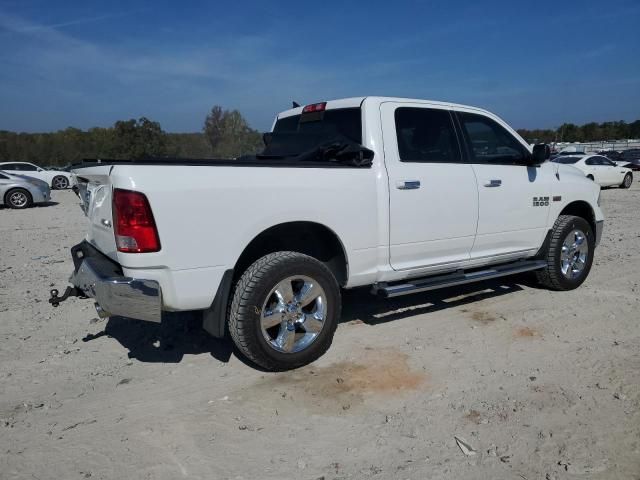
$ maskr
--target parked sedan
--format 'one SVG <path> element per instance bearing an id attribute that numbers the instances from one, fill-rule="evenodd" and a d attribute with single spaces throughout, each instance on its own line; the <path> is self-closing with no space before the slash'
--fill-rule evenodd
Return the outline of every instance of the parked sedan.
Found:
<path id="1" fill-rule="evenodd" d="M 5 162 L 0 164 L 0 170 L 19 175 L 24 175 L 45 181 L 53 189 L 64 189 L 68 188 L 73 184 L 72 175 L 68 172 L 60 170 L 46 170 L 34 164 L 26 162 Z"/>
<path id="2" fill-rule="evenodd" d="M 4 171 L 0 171 L 0 205 L 5 205 L 11 208 L 18 209 L 28 208 L 35 203 L 42 203 L 50 200 L 50 188 L 47 182 L 38 179 L 20 175 L 11 174 Z"/>
<path id="3" fill-rule="evenodd" d="M 633 177 L 631 169 L 617 166 L 616 163 L 601 155 L 576 155 L 574 156 L 567 156 L 557 157 L 551 161 L 558 163 L 570 164 L 579 169 L 588 177 L 603 187 L 610 186 L 619 186 L 622 188 L 628 188 L 632 185 Z"/>

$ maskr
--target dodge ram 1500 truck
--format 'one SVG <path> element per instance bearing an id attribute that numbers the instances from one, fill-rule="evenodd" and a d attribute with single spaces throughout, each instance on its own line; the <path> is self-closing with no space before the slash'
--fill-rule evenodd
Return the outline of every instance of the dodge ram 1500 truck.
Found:
<path id="1" fill-rule="evenodd" d="M 99 164 L 74 171 L 89 226 L 85 240 L 71 249 L 75 268 L 64 296 L 51 291 L 54 307 L 70 295 L 92 297 L 101 316 L 117 315 L 159 322 L 163 311 L 201 311 L 204 329 L 218 338 L 229 334 L 241 352 L 262 368 L 273 370 L 293 369 L 317 359 L 329 348 L 341 313 L 341 289 L 371 285 L 372 294 L 391 297 L 534 270 L 541 285 L 557 290 L 576 289 L 589 273 L 603 227 L 598 186 L 573 167 L 550 162 L 548 145 L 530 146 L 500 118 L 482 109 L 449 103 L 398 98 L 366 97 L 321 102 L 283 111 L 276 118 L 271 132 L 264 134 L 265 148 L 262 154 L 225 161 L 166 161 Z"/>

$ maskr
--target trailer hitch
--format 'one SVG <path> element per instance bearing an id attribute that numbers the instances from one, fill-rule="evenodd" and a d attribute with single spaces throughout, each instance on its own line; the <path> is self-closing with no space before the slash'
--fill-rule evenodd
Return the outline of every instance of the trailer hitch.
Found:
<path id="1" fill-rule="evenodd" d="M 70 297 L 74 296 L 82 298 L 87 298 L 81 290 L 76 287 L 72 287 L 68 286 L 62 296 L 59 296 L 59 290 L 55 289 L 50 290 L 51 298 L 50 296 L 49 303 L 54 307 L 58 307 L 60 303 L 66 300 Z"/>

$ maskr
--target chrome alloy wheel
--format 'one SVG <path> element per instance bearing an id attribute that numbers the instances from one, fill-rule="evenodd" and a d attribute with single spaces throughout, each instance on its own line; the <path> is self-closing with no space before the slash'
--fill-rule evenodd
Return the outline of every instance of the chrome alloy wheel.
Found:
<path id="1" fill-rule="evenodd" d="M 68 186 L 69 182 L 67 178 L 63 176 L 58 176 L 53 179 L 53 186 L 55 190 L 66 189 Z"/>
<path id="2" fill-rule="evenodd" d="M 19 208 L 24 207 L 28 202 L 28 198 L 27 196 L 24 192 L 18 191 L 17 192 L 13 192 L 9 197 L 9 202 L 10 202 L 12 206 Z"/>
<path id="3" fill-rule="evenodd" d="M 589 245 L 586 236 L 583 231 L 574 228 L 567 236 L 562 244 L 561 255 L 561 270 L 565 277 L 572 279 L 578 277 L 583 271 L 586 265 L 589 253 Z"/>
<path id="4" fill-rule="evenodd" d="M 627 188 L 631 187 L 632 179 L 631 175 L 627 174 L 624 179 L 624 186 Z"/>
<path id="5" fill-rule="evenodd" d="M 309 277 L 300 275 L 288 277 L 281 281 L 271 290 L 262 307 L 260 320 L 262 333 L 268 344 L 277 351 L 284 353 L 293 353 L 302 351 L 314 342 L 324 327 L 327 309 L 327 298 L 325 292 L 318 282 Z"/>

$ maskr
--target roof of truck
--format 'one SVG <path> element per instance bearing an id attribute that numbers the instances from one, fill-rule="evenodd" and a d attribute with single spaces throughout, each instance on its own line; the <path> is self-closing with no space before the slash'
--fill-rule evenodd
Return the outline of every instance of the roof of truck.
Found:
<path id="1" fill-rule="evenodd" d="M 347 108 L 360 107 L 365 100 L 368 100 L 378 104 L 386 102 L 413 103 L 421 103 L 452 108 L 459 108 L 472 109 L 484 113 L 491 113 L 483 109 L 477 107 L 449 102 L 420 99 L 396 97 L 374 96 L 364 96 L 360 97 L 354 97 L 330 100 L 320 100 L 317 102 L 310 102 L 310 104 L 326 102 L 326 109 Z M 284 118 L 289 116 L 301 114 L 305 104 L 301 106 L 283 111 L 278 114 L 277 118 Z"/>

